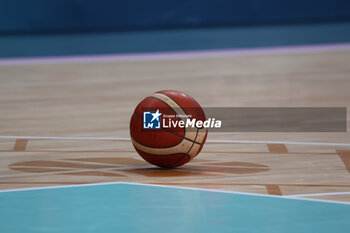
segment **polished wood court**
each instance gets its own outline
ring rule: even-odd
[[[77,62],[73,63],[0,65],[1,84],[0,89],[0,136],[106,137],[129,138],[129,120],[136,104],[146,96],[158,90],[173,89],[190,94],[204,107],[350,107],[350,51],[321,51],[317,52],[281,53],[215,57],[139,60],[135,61]],[[289,195],[319,193],[350,192],[350,146],[300,145],[260,143],[207,143],[202,151],[193,161],[178,169],[160,169],[148,164],[139,157],[129,141],[91,140],[20,139],[0,138],[0,189],[5,189],[72,184],[121,181],[183,186],[278,195]],[[209,132],[208,139],[257,140],[336,143],[350,143],[350,133],[213,133]],[[350,194],[308,197],[350,202]]]

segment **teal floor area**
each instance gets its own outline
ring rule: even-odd
[[[13,191],[0,192],[0,232],[13,233],[46,232],[69,233],[98,232],[102,233],[119,232],[148,232],[152,233],[161,232],[191,232],[212,233],[229,232],[250,233],[257,232],[261,233],[286,232],[319,232],[349,232],[350,226],[350,205],[346,204],[292,199],[262,196],[167,187],[117,183],[118,184],[107,184]]]
[[[204,50],[247,48],[300,45],[305,45],[333,43],[344,43],[350,41],[350,22],[346,23],[311,24],[297,25],[284,25],[245,27],[219,28],[202,28],[194,29],[146,31],[122,32],[89,33],[32,35],[4,35],[0,36],[0,58],[34,57],[57,56],[84,55],[121,54],[159,52],[189,51]]]

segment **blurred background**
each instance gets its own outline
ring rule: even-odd
[[[350,2],[345,0],[299,0],[289,1],[267,0],[261,1],[257,0],[233,1],[186,0],[168,1],[155,0],[143,1],[131,0],[127,1],[111,0],[34,0],[30,1],[22,0],[11,1],[7,0],[0,0],[0,58],[46,56],[129,53],[198,50],[295,45],[304,44],[342,43],[350,41]]]

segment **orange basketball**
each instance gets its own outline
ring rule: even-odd
[[[200,105],[190,96],[181,92],[173,90],[163,90],[154,93],[141,101],[135,109],[130,122],[130,133],[133,145],[140,156],[148,162],[154,165],[161,167],[172,168],[180,166],[192,160],[201,150],[206,140],[207,134],[207,129],[196,125],[195,122],[200,121],[205,121],[206,119],[204,112]]]

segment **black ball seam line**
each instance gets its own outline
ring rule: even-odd
[[[130,138],[139,144],[146,147],[158,149],[169,149],[178,145],[179,143],[173,146],[167,147],[159,147],[144,145],[144,144],[139,142],[132,137]],[[182,139],[181,143],[183,141]],[[141,150],[140,148],[139,150]]]
[[[139,150],[144,153],[145,153],[149,156],[163,156],[161,157],[166,156],[182,155],[185,155],[190,156],[186,153],[178,153],[164,154],[160,155],[150,154],[139,149],[137,150]]]
[[[188,154],[190,150],[191,150],[193,146],[196,141],[196,139],[198,135],[198,131],[199,131],[197,127],[197,130],[196,135],[191,146],[187,152],[186,154],[188,157],[190,162],[191,158],[192,159],[190,155]],[[187,116],[187,113],[177,101],[168,95],[167,95],[163,93],[160,93],[158,94],[162,94],[166,96],[175,102],[183,111]],[[199,117],[199,112],[197,108],[195,108],[195,109],[197,113],[197,119],[199,119],[200,115]],[[192,97],[189,96],[191,100],[192,103],[195,103],[192,101]],[[169,106],[175,113],[176,111]],[[176,162],[180,161],[180,159],[177,161]],[[188,96],[187,94],[184,95]],[[194,106],[196,106],[195,104]]]
[[[202,108],[198,102],[196,101],[195,100],[193,97],[189,96],[190,98],[190,99],[194,105],[198,104],[200,108]],[[200,116],[198,108],[195,108],[198,116],[199,119],[200,117]],[[199,142],[195,141],[198,143],[203,146],[204,145],[203,142],[205,137],[203,137],[203,141],[201,142]],[[204,116],[205,119],[203,120],[206,120],[206,118],[204,110],[202,109]],[[204,133],[207,135],[208,131],[208,130]],[[198,130],[198,128],[196,129]],[[198,131],[196,132],[198,133]]]

